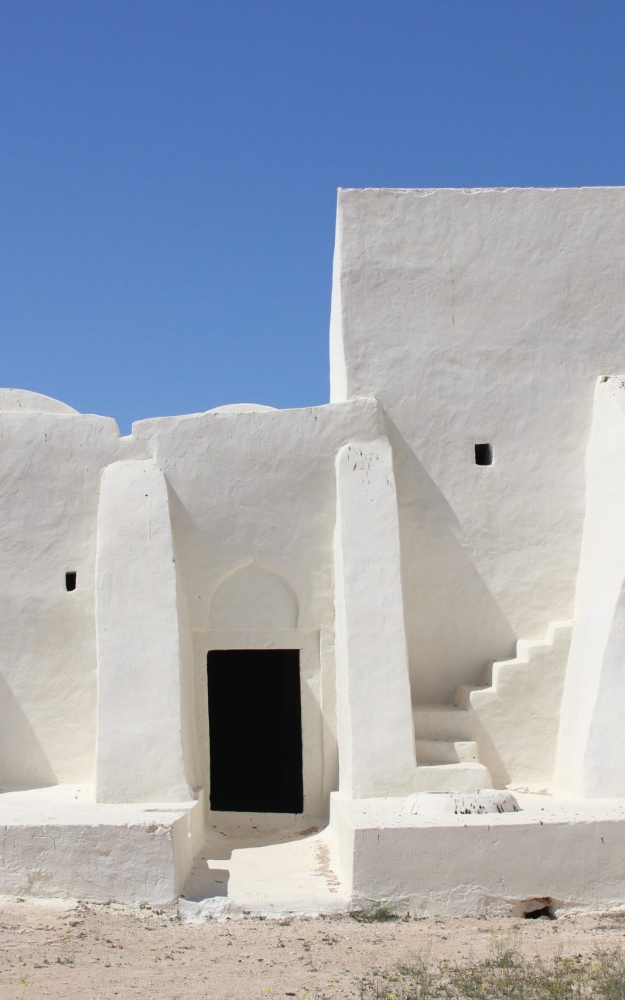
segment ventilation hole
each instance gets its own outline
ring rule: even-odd
[[[492,446],[488,443],[475,443],[475,464],[482,466],[492,466],[493,458]]]
[[[76,590],[77,573],[74,571],[70,572],[66,572],[65,577],[65,581],[66,589],[68,592]]]
[[[553,915],[550,906],[546,906],[535,910],[533,910],[524,914],[524,919],[536,919],[544,917],[551,919],[553,919]]]
[[[520,907],[522,916],[526,919],[534,919],[547,918],[552,920],[556,919],[553,901],[549,896],[540,898],[529,899],[522,902]]]

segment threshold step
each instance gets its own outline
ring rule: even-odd
[[[450,704],[436,705],[418,705],[413,705],[413,715],[415,735],[418,740],[434,740],[471,741],[473,736],[471,729],[472,714],[467,711]]]
[[[452,764],[463,763],[479,763],[476,743],[472,741],[463,741],[416,739],[415,744],[416,756],[418,765]]]
[[[417,791],[443,791],[474,792],[484,788],[492,788],[492,782],[490,773],[484,765],[477,763],[460,763],[456,764],[426,764],[417,766]]]

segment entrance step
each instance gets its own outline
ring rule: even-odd
[[[490,773],[484,765],[477,763],[458,763],[454,764],[434,764],[417,766],[417,791],[442,791],[475,792],[485,788],[492,788],[492,783]]]
[[[472,763],[479,763],[476,743],[471,741],[432,740],[416,739],[415,744],[416,755],[418,765]]]
[[[418,740],[430,740],[471,741],[473,736],[471,729],[469,712],[449,704],[440,705],[413,705],[413,714],[415,735]]]
[[[471,730],[471,714],[463,708],[451,705],[414,705],[413,710],[417,767],[417,791],[444,791],[473,792],[492,787],[491,775],[486,767],[479,762],[478,749]]]
[[[231,837],[214,830],[195,861],[182,893],[181,911],[185,920],[200,920],[212,916],[222,916],[250,913],[265,915],[297,914],[314,916],[322,913],[345,912],[350,906],[349,886],[341,881],[337,846],[334,838],[327,829],[307,837],[304,832],[283,832],[281,842],[267,844],[262,837]]]

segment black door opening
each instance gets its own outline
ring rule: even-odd
[[[210,748],[210,804],[212,810],[250,812],[303,813],[302,743],[299,650],[214,650],[207,654]]]

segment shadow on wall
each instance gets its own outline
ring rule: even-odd
[[[625,646],[625,582],[624,580],[610,610],[610,620],[603,655],[595,655],[594,659],[599,661],[594,666],[598,673],[595,701],[591,715],[583,758],[582,772],[583,778],[583,795],[608,797],[625,795],[625,777],[623,763],[625,759],[625,730],[623,726],[623,704],[625,696],[625,675],[623,669],[623,650]]]
[[[491,660],[507,658],[514,655],[516,636],[503,612],[474,565],[469,552],[462,544],[462,528],[449,504],[387,415],[387,431],[393,450],[398,501],[405,617],[413,703],[452,703],[457,685],[461,683],[482,683],[486,666]]]
[[[192,870],[186,881],[182,894],[182,898],[194,902],[200,902],[205,899],[219,897],[228,897],[228,885],[230,877],[229,869],[211,868],[207,857],[201,856],[195,860]]]
[[[478,746],[480,762],[485,764],[488,768],[494,788],[505,789],[514,779],[503,760],[498,748],[476,711],[471,711],[471,719],[472,735]],[[544,783],[549,784],[550,779],[546,778]]]
[[[56,776],[27,717],[18,702],[6,679],[0,673],[0,791],[13,791],[47,787],[58,784]]]

